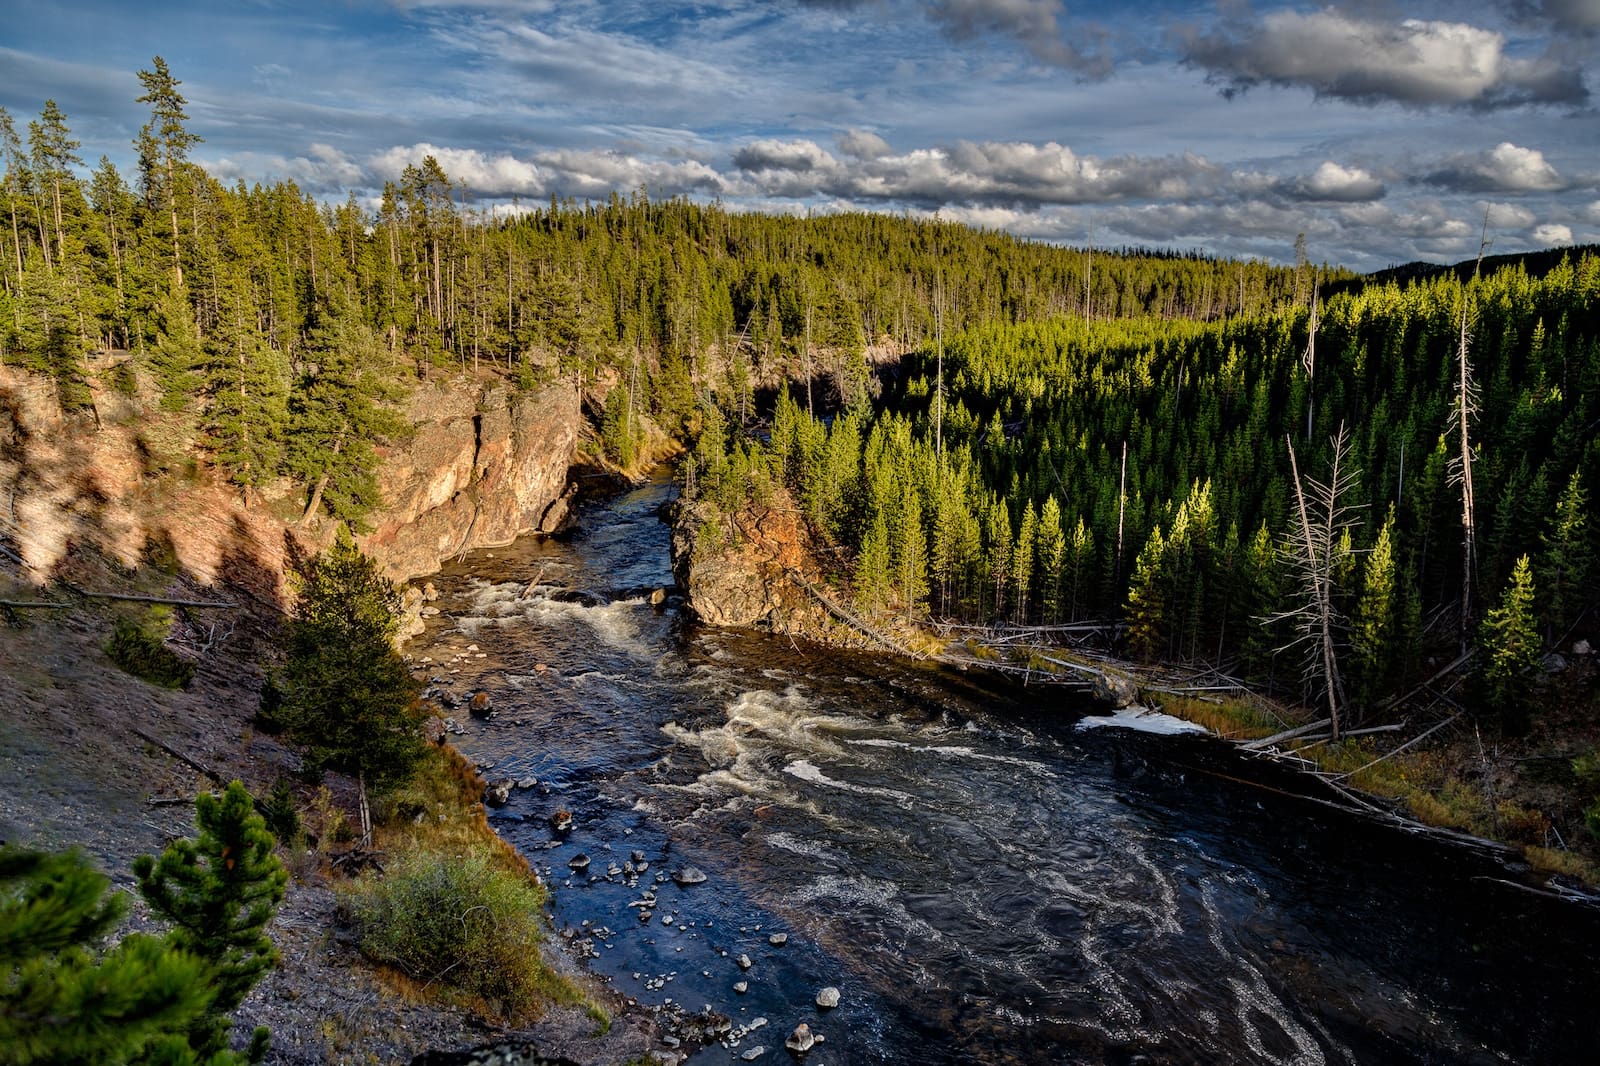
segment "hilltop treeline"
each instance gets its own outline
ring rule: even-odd
[[[1327,482],[1341,428],[1348,438],[1339,504],[1346,519],[1330,525],[1313,498],[1308,516],[1333,534],[1326,562],[1349,702],[1371,702],[1417,674],[1425,626],[1452,642],[1463,627],[1464,523],[1458,471],[1460,342],[1465,315],[1471,389],[1468,425],[1475,493],[1475,553],[1466,622],[1496,604],[1525,555],[1534,593],[1530,622],[1544,641],[1558,640],[1597,600],[1596,532],[1587,504],[1600,489],[1600,257],[1584,256],[1534,280],[1518,266],[1464,284],[1451,274],[1408,286],[1375,284],[1317,305],[1314,349],[1310,303],[1216,322],[1139,319],[1088,323],[1077,317],[979,326],[951,338],[943,352],[944,397],[937,388],[938,352],[923,348],[878,411],[858,408],[824,422],[784,395],[767,440],[741,437],[732,424],[713,424],[696,454],[699,493],[732,508],[783,485],[798,500],[864,607],[988,622],[1053,623],[1092,618],[1123,618],[1132,651],[1147,658],[1237,664],[1257,678],[1298,679],[1302,659],[1279,652],[1296,637],[1287,614],[1304,603],[1296,566],[1303,538],[1290,447],[1310,497],[1313,477]]]
[[[243,490],[284,473],[326,489],[319,499],[339,518],[354,519],[373,502],[372,445],[403,430],[384,411],[409,380],[440,369],[497,366],[526,384],[560,371],[627,379],[627,410],[610,412],[606,441],[626,459],[642,415],[675,433],[713,393],[748,413],[755,388],[797,373],[835,398],[857,399],[869,386],[868,347],[902,351],[924,343],[940,318],[951,329],[1073,312],[1096,319],[1147,315],[1216,318],[1274,307],[1307,288],[1308,272],[1171,254],[1088,254],[933,221],[863,214],[798,217],[743,214],[683,200],[652,201],[644,191],[596,204],[556,202],[530,210],[478,210],[431,156],[404,170],[375,204],[321,202],[291,182],[225,186],[190,160],[201,138],[190,126],[180,85],[160,57],[140,76],[151,118],[134,142],[138,167],[130,182],[105,155],[87,174],[65,113],[51,100],[24,131],[0,109],[0,356],[55,375],[69,404],[86,404],[84,362],[99,351],[128,351],[159,383],[169,408],[193,416],[209,456]]]

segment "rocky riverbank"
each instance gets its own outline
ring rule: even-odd
[[[244,1002],[238,1020],[273,1029],[272,1063],[407,1062],[415,1055],[513,1042],[523,1053],[582,1063],[638,1062],[658,1044],[653,1021],[614,997],[611,1026],[602,1034],[584,1010],[553,1006],[530,1028],[509,1032],[474,1013],[387,982],[365,962],[338,920],[331,870],[339,812],[355,807],[351,783],[331,776],[320,790],[299,782],[297,754],[255,728],[254,719],[274,632],[286,603],[285,564],[293,551],[316,551],[333,533],[332,523],[299,524],[302,495],[288,482],[263,486],[247,503],[193,449],[196,428],[185,414],[159,411],[147,386],[129,392],[90,382],[93,405],[87,413],[64,413],[50,380],[0,365],[0,620],[7,633],[0,643],[0,841],[28,846],[84,848],[121,889],[131,888],[131,861],[191,832],[193,794],[237,777],[262,796],[280,782],[291,783],[306,821],[308,850],[287,857],[296,876],[270,931],[284,959]],[[396,579],[426,574],[464,550],[560,528],[572,493],[568,476],[580,436],[587,432],[576,385],[561,381],[524,393],[487,379],[440,381],[418,388],[409,405],[414,435],[382,452],[378,478],[386,500],[361,543]],[[113,666],[104,648],[120,617],[158,631],[195,672],[187,687],[169,690],[136,679]],[[554,939],[549,961],[578,981],[585,980],[578,955]],[[150,919],[135,900],[132,921],[146,926]]]

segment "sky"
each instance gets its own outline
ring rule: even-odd
[[[1493,254],[1600,239],[1600,0],[1415,3],[1362,0],[1323,6],[1237,0],[1090,5],[1057,0],[400,0],[0,0],[0,101],[23,130],[50,97],[62,108],[90,166],[103,154],[132,174],[132,140],[147,118],[136,73],[160,54],[183,83],[198,162],[224,182],[291,179],[317,198],[371,202],[408,165],[434,154],[474,207],[506,211],[551,198],[605,199],[612,191],[717,200],[735,209],[817,213],[856,209],[932,216],[1072,245],[1165,247],[1288,262],[1301,232],[1312,259],[1367,270],[1413,260],[1454,261],[1476,255],[1486,218]]]

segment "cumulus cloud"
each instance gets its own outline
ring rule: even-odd
[[[1539,150],[1521,147],[1508,142],[1503,142],[1486,152],[1453,156],[1422,179],[1427,183],[1454,190],[1470,192],[1504,192],[1521,193],[1558,191],[1568,185]]]
[[[1579,214],[1584,220],[1595,224],[1600,225],[1600,200],[1592,202],[1580,210]]]
[[[1331,161],[1325,161],[1309,176],[1290,184],[1291,195],[1304,200],[1338,202],[1361,202],[1381,199],[1386,193],[1385,184],[1365,169],[1358,167],[1346,167]]]
[[[1535,214],[1526,208],[1505,203],[1480,203],[1478,206],[1489,227],[1499,229],[1514,229],[1521,230],[1531,228],[1537,220]]]
[[[492,155],[478,150],[435,146],[425,142],[407,146],[394,146],[374,155],[369,162],[369,173],[380,181],[398,180],[405,168],[433,155],[454,183],[484,198],[567,196],[596,198],[642,187],[664,195],[693,194],[718,195],[726,189],[724,180],[713,168],[697,160],[649,159],[610,149],[559,149],[535,153],[526,160],[505,153]]]
[[[1537,243],[1545,245],[1562,245],[1571,244],[1573,239],[1571,229],[1564,224],[1546,223],[1535,228],[1532,234],[1533,240]]]
[[[383,180],[398,182],[407,166],[418,165],[426,156],[433,156],[454,183],[486,196],[543,195],[545,188],[538,166],[507,154],[490,155],[480,150],[436,146],[424,141],[410,146],[393,146],[374,155],[370,162],[371,170]]]
[[[838,147],[845,154],[861,160],[873,160],[890,154],[891,148],[883,138],[869,131],[851,129],[838,138]]]
[[[1106,159],[1080,155],[1057,142],[962,142],[901,153],[840,160],[810,140],[766,140],[753,141],[736,151],[732,159],[752,190],[768,195],[797,196],[822,195],[933,206],[948,204],[1030,207],[1204,194],[1226,177],[1221,170],[1199,156],[1157,157],[1124,156]]]
[[[1408,19],[1395,24],[1330,9],[1307,13],[1285,8],[1269,12],[1255,22],[1229,22],[1210,32],[1184,31],[1178,38],[1185,62],[1205,71],[1230,94],[1261,84],[1309,88],[1318,96],[1369,104],[1392,102],[1414,107],[1459,105],[1486,108],[1532,103],[1578,104],[1588,99],[1579,64],[1562,62],[1554,53],[1538,59],[1508,55],[1503,34],[1464,23]]]

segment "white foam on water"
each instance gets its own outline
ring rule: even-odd
[[[471,610],[457,620],[457,628],[470,637],[486,626],[504,627],[519,624],[532,624],[564,628],[579,623],[591,629],[603,644],[642,657],[653,655],[653,650],[641,640],[636,618],[645,601],[641,598],[614,601],[596,606],[550,599],[554,586],[538,586],[529,594],[526,586],[516,582],[488,583],[475,581],[472,585]]]
[[[917,753],[929,753],[961,759],[1009,765],[1052,776],[1052,771],[1042,764],[1017,757],[980,752],[970,746],[954,745],[921,745],[885,738],[849,738],[846,743],[857,746],[867,747],[890,748]]]
[[[792,776],[810,783],[857,794],[878,796],[892,799],[909,805],[913,799],[910,794],[896,790],[872,786],[859,785],[830,778],[808,760],[801,759],[790,763],[784,767],[784,772]]]
[[[1087,716],[1079,720],[1075,728],[1080,731],[1101,728],[1120,728],[1161,735],[1204,734],[1208,731],[1202,726],[1167,714],[1139,707],[1128,707],[1108,716]]]
[[[765,837],[765,843],[772,847],[810,858],[837,861],[840,857],[838,851],[818,841],[803,839],[787,832],[778,832]]]
[[[1248,1047],[1262,1060],[1280,1066],[1326,1066],[1326,1055],[1313,1036],[1295,1020],[1281,1000],[1269,988],[1263,974],[1245,959],[1237,958],[1236,963],[1250,980],[1229,976],[1226,982],[1235,995],[1235,1013]],[[1259,1016],[1279,1030],[1294,1046],[1294,1050],[1283,1056],[1273,1054],[1265,1044],[1266,1032],[1258,1020]]]
[[[806,885],[798,886],[789,895],[796,903],[809,904],[821,902],[844,905],[856,909],[868,909],[882,916],[886,924],[906,934],[937,943],[945,943],[948,938],[935,927],[910,912],[899,899],[900,889],[894,884],[860,876],[826,875]]]

